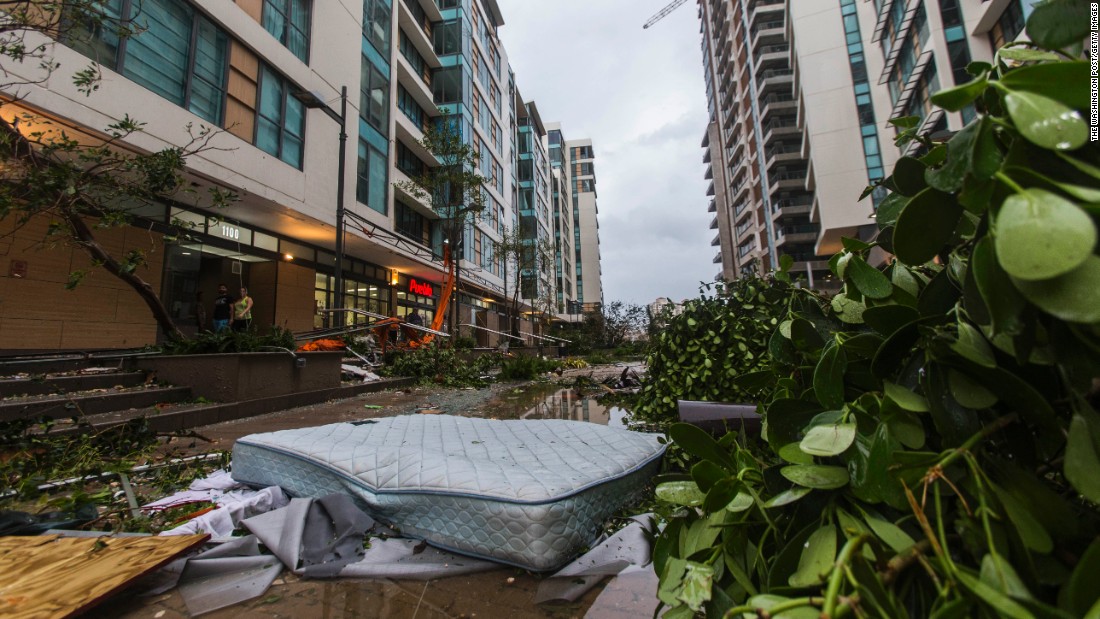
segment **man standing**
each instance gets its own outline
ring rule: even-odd
[[[228,286],[223,283],[218,285],[218,295],[214,300],[214,307],[212,317],[212,327],[215,332],[220,332],[229,328],[230,320],[232,316],[232,306],[235,300],[228,295]]]

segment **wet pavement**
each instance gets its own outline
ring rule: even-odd
[[[215,619],[247,619],[265,617],[323,617],[327,619],[394,618],[475,618],[558,619],[587,617],[595,619],[637,619],[653,616],[656,605],[657,577],[649,570],[605,581],[574,603],[533,603],[541,577],[514,568],[504,567],[486,573],[427,581],[352,580],[301,580],[287,571],[263,597],[203,616]],[[175,452],[196,453],[231,449],[235,440],[248,434],[406,414],[426,409],[446,414],[502,419],[568,419],[620,426],[626,414],[622,409],[602,406],[593,396],[602,390],[590,388],[580,392],[568,387],[580,377],[598,380],[621,373],[623,367],[601,366],[568,371],[551,382],[495,384],[479,390],[446,390],[425,387],[369,394],[196,429],[196,433],[210,440]],[[173,619],[189,616],[177,591],[151,598],[119,598],[100,607],[89,616],[105,619],[109,617]]]

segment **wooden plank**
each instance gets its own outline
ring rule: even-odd
[[[209,535],[134,537],[66,538],[50,535],[33,537],[0,537],[0,616],[10,619],[53,618],[73,617],[99,603],[134,580],[164,565],[207,541]]]

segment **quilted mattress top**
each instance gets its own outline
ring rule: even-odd
[[[491,420],[441,415],[408,415],[354,423],[345,423],[251,435],[238,440],[238,444],[270,449],[323,466],[355,480],[374,493],[430,493],[491,498],[514,503],[542,503],[564,498],[593,486],[630,473],[661,456],[664,450],[657,434],[642,433],[585,422],[561,420]]]

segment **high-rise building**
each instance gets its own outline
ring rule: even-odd
[[[566,142],[559,123],[548,123],[547,145],[552,177],[552,193],[554,228],[554,255],[555,283],[557,302],[557,313],[562,316],[574,316],[580,313],[576,297],[577,275],[575,268],[577,240],[580,234],[573,216],[571,169],[568,160]]]
[[[604,303],[603,292],[594,150],[590,138],[565,141],[569,159],[574,226],[574,235],[576,286],[576,302],[580,304],[585,312],[596,311]]]
[[[964,69],[972,60],[991,60],[994,49],[1020,35],[1028,10],[1022,0],[816,0],[809,2],[786,0],[698,0],[706,87],[710,119],[703,142],[712,230],[717,230],[711,245],[719,248],[713,262],[723,264],[719,276],[728,279],[776,268],[781,255],[794,257],[793,274],[803,274],[818,288],[832,287],[825,259],[839,249],[841,237],[868,238],[875,230],[871,219],[882,190],[859,202],[862,189],[886,176],[902,153],[893,144],[894,131],[887,121],[900,116],[920,116],[922,132],[958,131],[973,115],[973,109],[951,114],[932,109],[930,98],[935,91],[970,80]]]
[[[64,72],[87,65],[89,57],[102,64],[103,80],[99,90],[87,98],[60,75],[40,84],[37,62],[5,67],[19,81],[32,82],[8,93],[0,111],[8,120],[26,112],[93,140],[105,126],[129,114],[147,125],[124,146],[149,151],[188,142],[187,126],[221,129],[212,149],[187,161],[186,180],[196,189],[212,186],[234,191],[241,199],[217,212],[185,199],[142,207],[130,226],[99,232],[112,247],[145,249],[149,265],[141,271],[185,332],[193,332],[196,304],[212,302],[218,284],[247,285],[255,302],[254,323],[306,331],[326,323],[326,309],[337,305],[401,317],[416,309],[430,318],[439,310],[443,242],[460,249],[459,322],[502,331],[505,300],[504,265],[493,244],[527,212],[536,217],[541,235],[550,236],[550,175],[536,108],[519,100],[514,77],[496,30],[505,24],[497,0],[234,0],[121,0],[103,4],[120,19],[135,19],[141,32],[121,40],[107,27],[57,46],[54,53]],[[63,290],[69,271],[90,262],[73,250],[35,251],[50,222],[36,219],[1,241],[6,259],[26,265],[0,274],[0,349],[44,349],[141,346],[157,340],[157,326],[134,292],[97,269],[73,293]],[[418,143],[427,127],[445,115],[479,156],[486,210],[457,239],[450,239],[438,212],[400,184],[440,162]],[[517,180],[517,136],[534,129],[538,162],[529,181]],[[341,185],[347,214],[341,289],[336,290],[336,203]],[[348,91],[346,176],[338,179],[341,88]],[[478,330],[480,344],[495,344],[496,336]],[[3,234],[12,231],[13,220],[0,222]]]

